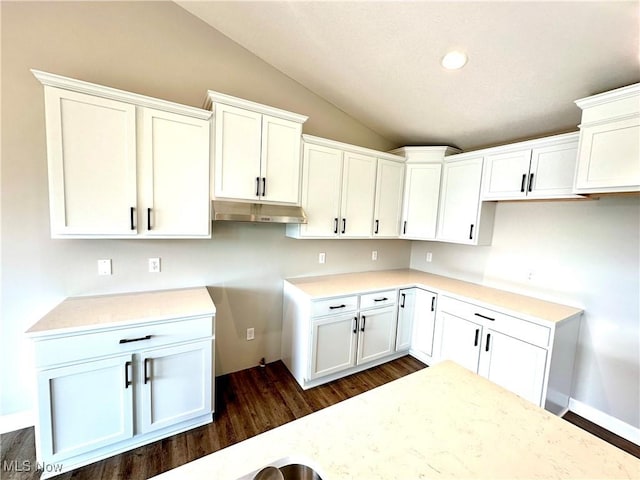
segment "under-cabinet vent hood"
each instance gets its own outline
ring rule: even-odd
[[[214,200],[212,203],[212,213],[214,221],[232,221],[247,222],[270,223],[303,224],[307,224],[307,216],[301,207],[293,206],[262,204]]]

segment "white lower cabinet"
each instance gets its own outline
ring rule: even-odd
[[[133,356],[129,354],[105,359],[90,361],[42,371],[37,375],[38,391],[39,417],[38,453],[40,460],[52,463],[58,463],[68,459],[133,437],[133,389],[131,380],[133,376]]]
[[[571,322],[568,328],[557,328],[551,324],[547,326],[522,319],[449,297],[443,297],[438,308],[436,326],[437,360],[451,360],[530,401],[555,413],[567,408],[571,385],[571,377],[565,373],[571,371],[576,346],[578,322]],[[554,351],[557,345],[563,345],[559,352]]]
[[[501,333],[488,329],[485,338],[484,355],[480,356],[481,360],[478,369],[478,373],[499,385],[536,404],[541,406],[547,356],[547,350]]]
[[[360,312],[357,355],[357,363],[358,365],[380,359],[388,356],[395,352],[396,326],[396,314],[394,307],[378,308]]]
[[[311,355],[310,378],[313,379],[345,370],[354,366],[356,359],[357,333],[357,316],[349,314],[326,317],[312,321],[312,340]]]
[[[309,388],[402,356],[407,352],[396,353],[395,349],[396,343],[397,313],[396,306],[397,290],[391,290],[347,296],[310,299],[302,294],[293,286],[285,281],[282,347],[282,360],[302,387]]]
[[[43,477],[66,472],[79,467],[212,421],[214,388],[213,379],[214,306],[204,288],[170,293],[147,294],[155,306],[135,307],[147,314],[160,304],[175,309],[176,297],[186,294],[189,301],[205,298],[201,305],[211,304],[212,313],[208,314],[196,307],[199,314],[194,316],[186,309],[185,317],[161,318],[156,321],[132,320],[118,326],[86,325],[81,328],[41,330],[37,323],[29,332],[35,343],[37,382],[36,454],[39,463],[62,465],[60,470]],[[68,323],[75,312],[98,318],[114,311],[119,318],[129,318],[125,307],[131,306],[132,297],[116,296],[69,299],[53,310],[49,317]],[[50,326],[52,322],[46,317],[40,321]]]
[[[435,317],[437,294],[421,288],[414,287],[400,290],[398,308],[398,322],[396,344],[396,351],[409,351],[413,356],[430,365],[432,359],[434,339]]]
[[[212,412],[212,349],[210,340],[197,342],[143,352],[139,357],[138,367],[140,371],[138,377],[142,379],[141,398],[139,408],[141,424],[138,431],[145,433],[159,430]]]

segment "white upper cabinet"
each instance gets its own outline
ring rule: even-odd
[[[308,223],[299,225],[287,225],[287,233],[294,236],[320,238],[332,238],[338,235],[339,212],[341,207],[340,198],[342,179],[343,152],[337,149],[305,142],[303,152],[302,206],[308,217]]]
[[[210,227],[209,213],[210,205],[210,191],[208,178],[210,161],[209,150],[210,121],[153,109],[145,108],[138,111],[141,119],[138,123],[139,141],[139,199],[138,204],[142,209],[142,223],[138,225],[138,231],[145,236],[155,236],[166,237],[190,235],[195,236],[208,236]]]
[[[400,235],[403,238],[428,240],[435,238],[437,214],[440,189],[441,164],[407,164],[406,169],[406,177],[404,194],[402,223]]]
[[[395,237],[397,233],[402,180],[403,158],[381,152],[308,135],[303,135],[303,162],[301,204],[308,217],[308,224],[289,224],[286,229],[287,235],[296,238],[356,238]]]
[[[442,163],[444,157],[459,152],[459,150],[449,146],[427,146],[425,147],[403,147],[390,152],[407,157],[407,163],[405,173],[404,191],[400,234],[401,238],[424,240],[434,240],[436,235],[436,229],[440,191]]]
[[[480,245],[490,244],[493,230],[493,221],[495,209],[495,203],[480,201],[480,188],[482,176],[483,157],[472,154],[452,155],[446,159],[443,169],[439,211],[437,225],[436,239],[447,242]]]
[[[346,238],[371,238],[372,232],[376,178],[376,171],[377,161],[375,157],[345,151],[343,159],[343,173],[340,220],[340,236]]]
[[[513,200],[531,198],[546,199],[579,197],[572,192],[578,145],[578,132],[497,147],[483,151],[485,166],[483,177],[482,200]]]
[[[42,72],[32,71],[44,86],[51,225],[52,238],[143,238],[147,237],[186,238],[210,237],[210,207],[209,166],[210,112]]]
[[[640,192],[640,83],[578,100],[574,102],[582,109],[582,122],[580,126],[580,142],[574,189],[574,193]]]
[[[374,238],[397,238],[399,235],[399,231],[402,209],[404,175],[405,167],[403,162],[378,158],[374,215],[373,234]]]
[[[302,125],[308,117],[212,91],[209,91],[205,106],[215,111],[214,197],[250,201],[258,203],[293,204],[300,205],[300,178]]]

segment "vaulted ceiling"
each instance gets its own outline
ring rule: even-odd
[[[640,1],[609,1],[583,2],[505,2],[359,1],[341,2],[319,1],[268,1],[264,2],[176,1],[184,8],[282,72],[397,145],[452,144],[466,150],[549,134],[576,130],[581,115],[573,100],[640,81]],[[441,57],[451,49],[464,50],[470,59],[462,70],[446,71],[440,64]]]

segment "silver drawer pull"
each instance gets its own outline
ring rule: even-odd
[[[152,335],[145,335],[147,336],[137,338],[129,339],[121,339],[119,340],[119,344],[131,343],[132,342],[143,341],[148,340],[152,338]]]

